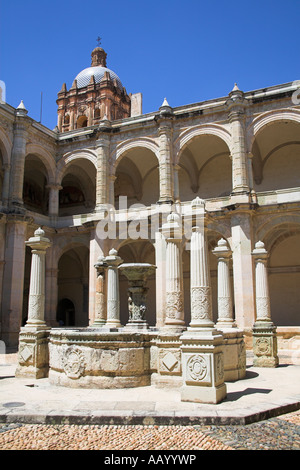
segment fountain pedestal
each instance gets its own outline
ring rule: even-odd
[[[121,272],[125,275],[128,280],[129,285],[128,290],[128,302],[129,320],[124,329],[133,329],[135,330],[148,329],[148,324],[146,318],[146,298],[148,290],[146,286],[147,280],[148,277],[155,272],[156,266],[146,263],[125,263],[120,266]]]

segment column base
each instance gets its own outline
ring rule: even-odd
[[[18,365],[15,374],[16,377],[30,377],[38,379],[48,377],[49,367],[49,355],[48,346],[49,330],[41,327],[32,327],[26,326],[21,329],[19,337]]]
[[[221,402],[226,397],[227,393],[226,384],[221,385],[216,387],[215,386],[211,387],[201,387],[201,391],[199,386],[183,386],[181,389],[181,401],[190,402],[212,404],[217,404]]]
[[[276,328],[272,322],[268,321],[259,321],[254,324],[253,329],[253,351],[254,355],[253,364],[256,367],[276,367],[279,365],[279,361],[277,353],[277,339]]]
[[[182,344],[181,348],[182,352],[183,384],[181,391],[181,401],[190,401],[200,403],[218,403],[226,397],[227,392],[225,383],[224,364],[223,337],[221,332],[214,328],[201,328],[196,332],[191,329],[182,334],[181,338]]]
[[[134,331],[147,330],[149,329],[149,326],[147,322],[145,321],[130,321],[124,326],[124,330]]]
[[[105,320],[101,321],[102,320],[96,320],[92,325],[91,323],[91,327],[100,328],[106,325],[106,321]]]

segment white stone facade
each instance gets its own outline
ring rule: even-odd
[[[205,201],[205,229],[212,322],[222,329],[235,327],[244,332],[248,351],[252,349],[252,328],[256,319],[255,261],[252,253],[258,241],[262,241],[269,255],[266,266],[268,278],[268,313],[277,329],[279,353],[288,360],[299,360],[300,347],[300,106],[293,98],[298,88],[293,82],[259,90],[241,92],[236,85],[228,96],[174,108],[165,101],[159,110],[148,114],[135,113],[131,117],[113,121],[102,119],[101,124],[65,132],[52,131],[32,119],[23,105],[16,109],[5,103],[0,103],[0,238],[0,266],[1,338],[9,347],[17,346],[20,329],[28,320],[28,311],[31,250],[25,244],[40,226],[51,243],[45,257],[45,321],[48,327],[104,324],[103,309],[99,311],[99,296],[105,287],[95,268],[99,256],[108,256],[112,248],[125,263],[148,262],[157,266],[149,281],[147,324],[162,331],[188,327],[199,304],[191,301],[191,286],[197,294],[209,286],[190,285],[190,258],[192,227],[191,202],[197,197]],[[120,288],[115,317],[110,317],[111,325],[124,325],[128,322],[127,281],[119,272]],[[180,218],[181,232],[165,234],[163,227],[169,223],[168,215],[176,213]],[[226,253],[218,255],[219,240],[225,240]],[[116,282],[115,267],[110,271]]]

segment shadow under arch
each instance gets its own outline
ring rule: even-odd
[[[200,131],[189,134],[180,142],[178,154],[176,160],[178,171],[178,186],[179,200],[185,202],[194,199],[197,195],[204,199],[227,196],[232,192],[232,167],[230,155],[230,148],[228,142],[217,133],[210,132],[207,128]]]

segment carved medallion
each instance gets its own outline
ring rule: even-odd
[[[83,374],[85,369],[85,362],[84,355],[80,348],[74,346],[69,346],[66,351],[63,360],[64,366],[64,370],[67,376],[72,379],[76,379],[80,378]]]
[[[206,377],[208,370],[207,363],[204,357],[200,355],[196,355],[192,356],[188,359],[187,364],[187,369],[191,378],[196,381],[202,381]]]

